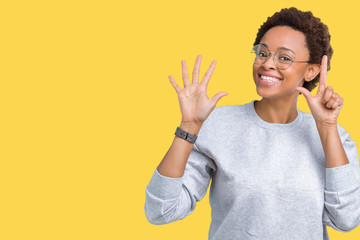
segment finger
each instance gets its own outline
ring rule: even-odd
[[[327,109],[328,108],[332,108],[333,104],[339,99],[339,95],[335,93],[333,93],[330,99],[326,104]]]
[[[208,83],[211,76],[215,67],[216,63],[215,59],[210,65],[207,71],[204,76],[203,81],[202,79],[202,84],[204,84],[207,90]]]
[[[331,98],[332,94],[334,93],[334,89],[330,86],[326,88],[325,92],[322,96],[321,103],[324,104],[328,103],[328,102]]]
[[[182,90],[181,89],[177,83],[176,83],[174,79],[170,74],[168,77],[170,81],[170,82],[173,86],[177,93],[178,93]]]
[[[223,97],[229,94],[226,92],[220,92],[218,93],[211,98],[212,104],[215,105],[216,105],[219,100]]]
[[[182,74],[184,86],[184,88],[190,85],[188,74],[187,68],[185,60],[183,60],[181,61],[182,65]]]
[[[341,107],[343,103],[343,99],[340,97],[338,98],[337,98],[333,105],[330,107],[333,109],[335,109],[339,107],[340,105]]]
[[[317,93],[321,93],[321,94],[325,91],[327,83],[327,57],[325,54],[322,59],[321,68],[318,91]]]
[[[312,96],[310,92],[308,91],[309,90],[303,87],[297,87],[296,90],[302,93],[308,102],[311,101]]]
[[[194,69],[193,71],[193,75],[192,79],[193,83],[198,83],[199,79],[200,67],[202,56],[200,55],[198,55],[196,60],[195,63]]]

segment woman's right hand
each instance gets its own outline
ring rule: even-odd
[[[229,94],[226,92],[220,92],[215,95],[210,99],[208,98],[207,93],[207,87],[211,76],[216,64],[216,61],[213,61],[202,79],[201,83],[198,83],[200,66],[202,56],[198,54],[194,67],[192,80],[192,84],[190,84],[185,60],[182,61],[182,71],[184,87],[185,88],[181,89],[170,74],[169,79],[171,83],[176,91],[178,95],[182,117],[182,124],[193,124],[201,126],[202,124],[210,114],[215,107],[218,101],[224,96]]]

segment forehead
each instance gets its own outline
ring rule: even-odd
[[[275,51],[280,48],[286,48],[290,49],[297,55],[301,55],[305,56],[309,54],[309,51],[306,44],[306,38],[303,32],[295,30],[290,27],[286,26],[277,26],[268,30],[260,41],[260,43],[266,44],[270,51]]]

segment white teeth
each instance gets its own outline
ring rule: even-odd
[[[267,76],[261,75],[261,79],[268,82],[280,82],[280,80],[279,79]]]

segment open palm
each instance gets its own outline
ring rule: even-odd
[[[179,102],[182,116],[182,123],[191,123],[202,124],[210,114],[215,107],[217,102],[224,96],[229,94],[225,92],[220,92],[215,95],[210,99],[207,94],[207,87],[211,76],[216,65],[216,61],[213,61],[204,76],[203,80],[199,84],[199,73],[202,55],[198,55],[195,64],[193,72],[193,82],[191,85],[190,83],[187,70],[186,63],[183,59],[182,63],[182,72],[184,87],[183,89],[180,88],[171,75],[168,77],[171,83],[176,91],[178,95]]]

